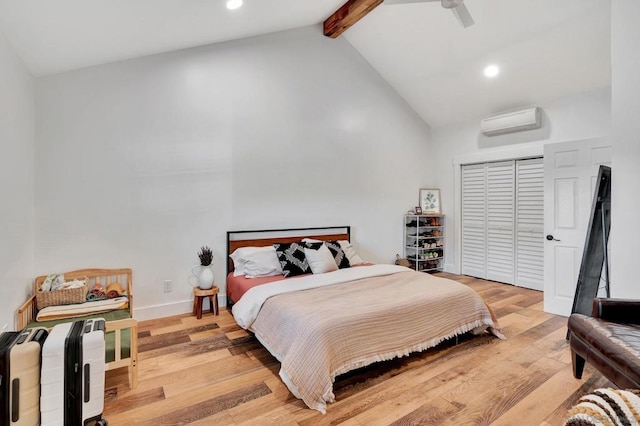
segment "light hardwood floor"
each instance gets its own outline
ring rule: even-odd
[[[126,371],[108,371],[104,414],[112,425],[264,425],[268,424],[313,426],[329,424],[358,425],[561,425],[568,409],[584,394],[596,388],[613,385],[587,364],[582,381],[572,377],[570,352],[565,338],[566,318],[544,313],[542,309],[542,293],[478,279],[442,273],[438,275],[458,280],[476,290],[493,309],[508,340],[503,341],[491,336],[463,337],[422,353],[374,365],[337,378],[334,388],[337,402],[329,404],[326,416],[311,410],[290,394],[278,376],[279,364],[255,339],[238,327],[229,312],[223,308],[217,318],[207,312],[200,321],[189,314],[140,323],[139,386],[134,390],[128,389]]]

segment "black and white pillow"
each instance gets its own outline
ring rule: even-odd
[[[339,269],[350,268],[351,266],[349,260],[344,251],[342,247],[338,241],[325,241],[325,244],[329,249],[332,254],[337,265]]]
[[[292,243],[275,243],[273,244],[285,277],[285,278],[305,274],[311,273],[311,270],[307,261],[304,250],[304,244],[294,242]]]

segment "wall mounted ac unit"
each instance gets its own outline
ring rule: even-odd
[[[480,126],[482,135],[493,136],[500,135],[527,130],[537,129],[542,127],[541,107],[534,107],[497,115],[483,119]]]

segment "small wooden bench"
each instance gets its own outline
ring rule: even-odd
[[[35,293],[40,287],[46,276],[38,276],[34,282],[34,294],[18,309],[17,316],[18,329],[35,326],[53,327],[54,323],[66,322],[93,317],[103,317],[106,321],[106,333],[105,338],[107,342],[106,370],[128,367],[129,386],[134,389],[137,385],[137,369],[138,339],[137,322],[133,316],[132,269],[124,269],[84,269],[64,273],[65,280],[83,279],[86,277],[88,281],[88,288],[91,289],[96,283],[100,283],[105,289],[109,283],[119,283],[127,292],[129,302],[127,310],[114,311],[101,314],[44,322],[36,322],[36,316],[38,312]]]

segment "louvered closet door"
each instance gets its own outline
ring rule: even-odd
[[[543,231],[544,211],[544,164],[542,158],[518,161],[516,165],[516,263],[516,285],[537,290],[543,291],[544,259]]]
[[[515,276],[514,254],[515,204],[515,161],[506,161],[506,162],[487,163],[487,233],[486,278],[505,283],[513,284]]]
[[[483,278],[486,278],[486,196],[486,167],[483,163],[478,165],[466,165],[462,167],[462,274]]]

